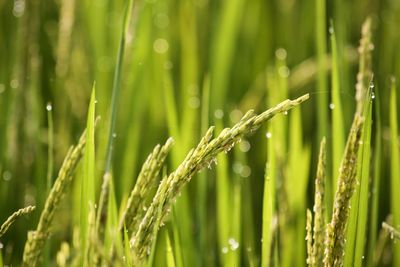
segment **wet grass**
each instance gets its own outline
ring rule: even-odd
[[[0,266],[98,266],[322,266],[400,266],[398,234],[400,229],[398,115],[398,52],[395,44],[400,41],[396,29],[399,8],[396,1],[353,2],[316,0],[298,1],[135,1],[89,1],[63,0],[45,3],[17,0],[0,2],[0,159]]]

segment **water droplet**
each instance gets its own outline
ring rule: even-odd
[[[47,111],[51,111],[52,109],[52,104],[51,103],[47,103],[46,108]]]
[[[220,119],[222,119],[224,115],[224,114],[223,110],[219,109],[215,110],[214,114],[215,118]]]
[[[19,81],[16,79],[14,79],[10,81],[10,84],[11,88],[15,89],[19,87]]]
[[[334,30],[333,26],[330,26],[329,28],[329,32],[330,34],[334,34]]]
[[[234,173],[239,174],[242,172],[243,165],[241,165],[243,164],[239,162],[235,162],[233,165],[233,169]]]
[[[286,66],[281,66],[278,70],[278,72],[281,77],[286,78],[290,75],[290,71],[288,67]]]
[[[222,249],[222,253],[225,254],[229,253],[228,252],[228,248],[227,247],[223,247]]]
[[[12,175],[10,171],[4,171],[3,176],[3,180],[6,181],[10,181],[12,177]]]
[[[241,171],[240,175],[245,178],[249,177],[251,173],[251,168],[249,166],[245,165],[244,165]]]
[[[371,94],[371,99],[375,99],[375,95],[373,91]]]
[[[284,111],[283,113],[284,115],[288,115],[288,111]]]
[[[280,60],[282,60],[286,59],[287,55],[287,51],[283,48],[278,48],[280,49],[277,49],[275,53],[276,57]]]
[[[239,149],[243,152],[248,152],[250,150],[251,146],[249,142],[245,140],[244,141],[240,143]]]
[[[114,132],[112,135],[113,138],[116,138],[117,136],[116,132],[115,134]]]
[[[373,49],[374,51],[374,44],[370,44],[368,47],[368,49],[372,51]]]
[[[13,11],[12,11],[14,16],[16,17],[20,17],[24,14],[25,8],[25,1],[23,0],[15,0],[14,2]]]
[[[268,138],[268,139],[272,137],[272,133],[271,132],[267,132],[266,134],[266,138]]]
[[[195,109],[199,108],[200,106],[200,99],[198,97],[194,96],[192,97],[190,97],[188,101],[188,104],[190,108]]]
[[[233,123],[237,123],[243,116],[243,113],[238,109],[234,109],[230,114],[230,118]]]
[[[234,251],[239,248],[239,244],[234,238],[230,238],[228,241],[229,245],[230,245],[230,249],[233,251]]]
[[[335,107],[335,104],[334,103],[330,103],[329,106],[329,107],[332,111]]]
[[[162,54],[167,52],[169,48],[169,44],[167,40],[162,38],[158,38],[160,39],[156,39],[153,44],[153,48],[156,53]]]

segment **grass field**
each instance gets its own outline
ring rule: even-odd
[[[169,267],[198,266],[299,266],[400,266],[400,164],[398,118],[400,63],[400,1],[251,0],[214,1],[206,0],[96,0],[62,0],[52,1],[0,0],[0,266],[165,266]]]

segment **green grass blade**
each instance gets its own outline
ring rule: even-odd
[[[215,39],[213,43],[211,55],[211,94],[210,105],[212,111],[223,106],[229,83],[229,75],[231,64],[233,61],[236,42],[235,40],[237,36],[242,14],[241,9],[242,11],[245,1],[241,0],[235,0],[233,1],[226,1],[222,2],[222,7],[220,10],[220,17],[214,35]]]
[[[90,230],[89,214],[91,207],[94,208],[95,202],[95,136],[94,132],[95,122],[95,100],[96,102],[95,86],[93,86],[88,112],[87,121],[86,141],[86,145],[84,155],[84,163],[83,176],[81,180],[81,204],[82,202],[80,217],[80,242],[82,250],[81,263],[84,266],[88,266],[88,257],[89,246]]]
[[[371,144],[372,113],[372,103],[370,95],[367,100],[365,105],[364,116],[365,119],[363,133],[363,137],[362,141],[363,143],[361,151],[362,155],[361,172],[359,176],[360,178],[360,190],[358,211],[357,228],[356,242],[355,247],[355,251],[354,266],[360,267],[364,265],[365,259],[365,255],[364,251],[366,240],[367,234],[366,230],[368,225],[368,217],[369,203],[368,199],[370,191],[369,189],[370,177],[370,166]]]
[[[208,203],[207,198],[208,192],[207,188],[208,182],[207,171],[202,171],[204,172],[199,173],[197,181],[197,210],[199,235],[199,251],[201,255],[208,255],[208,252],[212,249],[208,241],[207,243],[208,216],[207,211]],[[201,133],[205,132],[209,126],[209,106],[210,84],[209,78],[210,77],[206,76],[203,83],[201,114]],[[202,264],[208,264],[205,260],[207,259],[203,258]]]
[[[216,187],[217,220],[218,242],[218,254],[220,258],[220,264],[223,266],[228,266],[228,255],[229,250],[228,246],[228,242],[231,225],[231,220],[232,218],[231,209],[226,208],[230,206],[231,194],[229,179],[229,173],[228,168],[229,165],[227,156],[221,153],[217,156],[216,177],[215,181],[216,183],[215,187]],[[221,132],[222,128],[222,121],[218,120],[216,123],[216,130]]]
[[[398,146],[398,126],[397,103],[397,91],[395,81],[392,82],[390,97],[390,132],[391,154],[391,162],[390,166],[391,170],[391,211],[393,218],[393,224],[396,228],[400,223],[400,205],[398,205],[398,198],[400,195],[400,158]],[[395,266],[400,266],[400,243],[398,242],[393,244],[394,249],[393,254],[394,255],[393,264]]]
[[[171,240],[170,240],[168,231],[165,231],[165,240],[166,246],[165,244],[166,252],[166,266],[169,267],[176,267],[175,262],[173,250],[171,243]]]
[[[128,32],[130,17],[132,10],[133,0],[129,0],[126,7],[124,15],[122,28],[119,46],[116,66],[114,76],[112,94],[110,107],[111,111],[108,132],[107,150],[106,151],[104,172],[102,189],[100,195],[97,213],[96,216],[96,228],[100,227],[99,226],[100,217],[102,216],[104,206],[107,201],[108,191],[108,187],[111,169],[112,161],[113,149],[116,136],[116,123],[118,107],[118,100],[120,91],[121,75],[123,63],[125,48],[126,36]]]
[[[263,199],[262,232],[262,240],[261,267],[267,267],[271,266],[271,260],[272,256],[271,253],[272,249],[273,231],[273,217],[275,213],[276,185],[276,166],[274,148],[273,144],[276,137],[272,135],[272,125],[269,125],[267,133],[268,142],[267,153],[267,161],[264,174],[264,188]]]
[[[130,251],[129,239],[128,232],[125,225],[124,226],[124,249],[125,265],[127,267],[133,266],[133,260]]]
[[[48,103],[46,107],[47,112],[48,124],[48,153],[47,182],[47,194],[49,193],[51,188],[53,171],[54,167],[53,168],[54,162],[53,152],[54,146],[54,133],[52,107],[51,103]]]
[[[332,182],[333,182],[332,187],[333,192],[336,192],[337,184],[337,179],[340,165],[345,144],[343,115],[342,106],[340,95],[341,91],[339,70],[338,61],[339,59],[337,51],[337,45],[335,33],[332,24],[330,28],[330,32],[332,55],[332,92],[331,90],[332,103],[328,105],[332,111],[332,150],[333,156],[332,160],[333,162],[332,167],[333,167],[331,176],[333,177]]]
[[[122,254],[123,250],[123,243],[121,238],[118,217],[118,209],[116,200],[114,183],[112,178],[110,178],[109,199],[107,209],[107,218],[105,230],[104,245],[104,252],[106,253],[106,257],[113,257],[114,249],[116,250],[116,254],[119,258]]]
[[[121,76],[124,56],[125,48],[126,36],[128,33],[128,29],[130,20],[130,16],[132,11],[133,0],[129,0],[126,7],[123,21],[123,25],[122,30],[118,52],[117,62],[114,75],[112,94],[111,103],[111,107],[110,122],[108,134],[108,142],[106,155],[105,168],[105,174],[111,170],[112,158],[112,154],[116,133],[115,134],[117,112],[118,108],[118,101],[120,90]]]
[[[317,140],[321,140],[323,136],[326,136],[328,129],[328,124],[327,126],[328,118],[328,94],[325,92],[328,92],[328,81],[327,72],[325,68],[326,62],[327,45],[326,36],[327,27],[326,26],[326,0],[315,0],[316,4],[315,11],[316,9],[316,24],[316,33],[315,35],[316,39],[317,61],[318,68],[317,69],[317,91],[319,92],[317,95],[317,104],[318,136]]]
[[[378,229],[380,228],[378,225],[378,218],[380,197],[381,177],[381,170],[382,150],[382,136],[380,104],[379,91],[377,90],[375,94],[376,95],[375,106],[374,110],[376,115],[375,116],[375,127],[376,131],[375,136],[375,143],[373,151],[373,168],[374,168],[371,192],[371,211],[369,232],[368,236],[369,238],[368,242],[367,263],[367,267],[372,267],[376,260],[374,254],[377,238]]]

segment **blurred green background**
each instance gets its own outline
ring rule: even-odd
[[[278,156],[284,166],[277,169],[294,176],[302,175],[302,185],[293,180],[286,194],[304,188],[299,197],[298,210],[305,218],[305,208],[313,205],[313,192],[319,142],[326,135],[328,143],[328,162],[332,162],[331,108],[331,92],[329,25],[333,25],[337,38],[340,94],[343,112],[343,134],[347,135],[353,115],[356,75],[358,70],[357,55],[362,23],[369,15],[372,19],[374,84],[381,111],[374,114],[381,122],[382,155],[380,159],[380,188],[378,222],[383,221],[390,211],[390,190],[390,167],[389,99],[390,77],[400,75],[400,30],[400,0],[375,1],[267,0],[241,0],[221,1],[199,0],[135,0],[125,50],[118,107],[115,148],[113,152],[113,172],[118,202],[126,200],[144,160],[156,144],[165,142],[168,136],[174,137],[175,143],[169,163],[168,172],[178,165],[188,150],[196,144],[209,125],[232,126],[249,108],[261,112],[287,98],[310,92],[310,99],[295,113],[275,119],[286,125],[283,132],[273,132],[283,140]],[[92,85],[96,82],[97,114],[102,117],[96,130],[97,191],[100,187],[106,149],[113,77],[116,64],[125,1],[119,0],[62,0],[50,1],[0,0],[0,223],[14,211],[26,205],[37,205],[35,212],[18,220],[1,240],[4,263],[20,262],[27,231],[35,228],[51,184],[70,145],[76,143],[86,124],[87,111]],[[241,254],[235,262],[245,266],[259,266],[260,260],[264,170],[267,159],[267,127],[239,145],[232,155],[221,158],[216,171],[208,170],[194,178],[177,203],[177,212],[167,230],[180,232],[184,265],[208,266],[221,265],[219,251],[228,245],[221,244],[221,225],[231,222],[231,229],[238,227]],[[79,219],[79,181],[70,188],[57,215],[49,248],[49,262],[53,263],[62,239],[73,243],[74,226]],[[306,257],[304,246],[282,266],[304,266]],[[289,242],[294,249],[305,240],[305,223],[299,223],[301,232]],[[228,214],[237,208],[240,214],[234,219],[221,218],[223,208]],[[294,216],[291,209],[285,211],[285,199],[277,197],[280,210]],[[317,5],[326,4],[324,16],[317,16]],[[219,200],[222,188],[226,188],[226,198]],[[292,170],[284,164],[296,161]],[[300,144],[296,151],[290,148],[296,142]],[[328,56],[328,61],[321,61],[325,52]],[[379,230],[376,225],[372,232],[376,235]],[[277,188],[284,186],[278,178]],[[225,187],[217,181],[227,181]],[[333,163],[328,163],[331,173]]]

